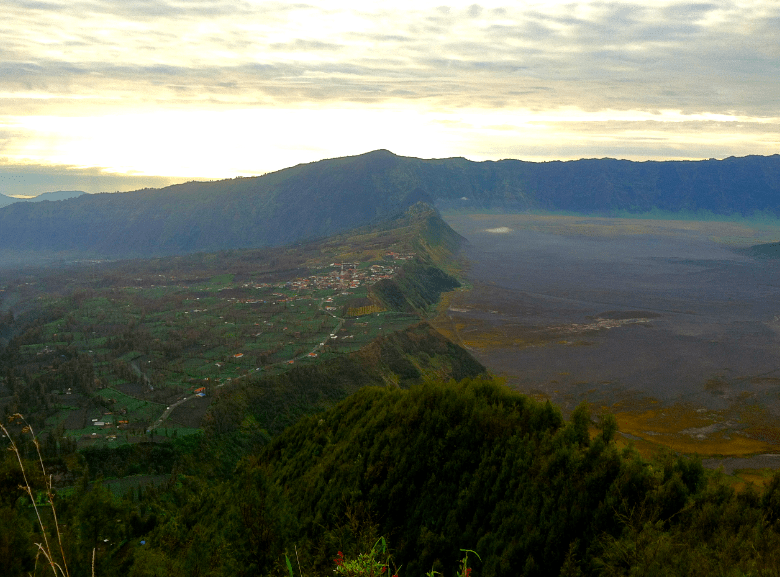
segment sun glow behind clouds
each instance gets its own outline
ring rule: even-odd
[[[31,116],[8,119],[4,126],[35,135],[14,148],[4,151],[10,161],[105,167],[108,172],[210,178],[257,174],[327,157],[352,155],[384,147],[404,156],[433,157],[464,156],[476,160],[515,156],[545,161],[553,150],[559,160],[598,156],[599,146],[622,146],[625,153],[620,158],[655,158],[646,147],[640,154],[632,153],[630,145],[649,144],[659,150],[657,158],[685,158],[684,147],[711,147],[714,132],[724,147],[738,145],[749,119],[733,115],[685,115],[678,111],[584,111],[574,108],[544,111],[465,109],[430,111],[400,103],[386,108],[277,109],[162,111],[86,117]],[[780,119],[760,119],[757,125],[753,151],[760,144],[769,152],[775,137],[772,129]],[[666,127],[669,122],[679,125],[672,136]],[[729,126],[738,124],[741,132],[732,134]],[[770,131],[762,139],[760,124]],[[710,127],[702,133],[702,124]]]
[[[213,178],[255,174],[325,157],[358,154],[372,149],[387,148],[415,156],[428,156],[431,150],[449,155],[455,151],[442,146],[443,130],[433,119],[413,109],[362,109],[300,110],[255,109],[251,110],[158,112],[97,117],[30,117],[18,119],[17,128],[35,132],[37,136],[12,153],[11,158],[21,162],[50,162],[67,165],[95,165],[105,167],[108,171],[156,175],[193,175],[198,177]]]
[[[214,178],[261,173],[308,161],[387,148],[398,154],[425,157],[463,156],[477,160],[507,158],[545,160],[608,156],[633,159],[689,159],[778,152],[780,141],[777,95],[780,91],[780,4],[775,0],[716,0],[702,4],[687,1],[589,0],[499,2],[400,0],[391,4],[320,0],[299,4],[273,1],[107,0],[11,0],[0,19],[0,157],[7,163],[102,167],[117,172]]]

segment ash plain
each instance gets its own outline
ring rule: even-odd
[[[780,260],[754,258],[741,250],[752,245],[780,240],[780,223],[661,220],[527,214],[444,213],[446,222],[468,240],[464,252],[470,289],[453,295],[445,315],[453,334],[493,372],[505,376],[510,387],[549,398],[568,411],[583,399],[609,410],[641,410],[649,406],[688,406],[692,412],[716,412],[725,429],[745,432],[752,412],[776,431],[762,440],[780,447],[775,424],[780,416]]]

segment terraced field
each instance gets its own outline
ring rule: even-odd
[[[46,420],[35,423],[40,432],[54,431],[81,446],[131,443],[154,437],[189,434],[197,431],[202,417],[218,390],[252,376],[285,372],[293,365],[309,364],[360,349],[378,337],[402,329],[420,320],[416,314],[388,311],[368,293],[376,281],[393,278],[402,263],[414,255],[391,252],[371,261],[348,261],[331,252],[312,262],[298,255],[292,270],[247,272],[245,264],[241,273],[224,272],[198,279],[189,275],[137,273],[136,277],[122,276],[105,286],[78,289],[65,296],[43,289],[34,301],[36,319],[16,340],[17,370],[26,372],[28,380],[39,382],[43,399],[27,398],[28,405],[44,401]],[[0,395],[16,392],[13,382],[0,378]]]

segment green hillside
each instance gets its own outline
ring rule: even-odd
[[[39,432],[80,448],[158,440],[192,433],[207,425],[232,430],[244,418],[229,407],[262,401],[281,409],[261,421],[260,428],[276,433],[301,415],[325,408],[364,385],[390,383],[406,387],[426,377],[459,378],[484,372],[484,368],[421,322],[442,293],[458,286],[457,280],[437,267],[450,265],[462,239],[429,208],[420,204],[394,219],[315,242],[286,248],[201,254],[145,260],[83,265],[58,270],[10,272],[0,276],[0,407],[6,414],[23,413]],[[385,298],[387,285],[394,287],[394,301]]]
[[[0,458],[0,566],[5,577],[49,573],[36,542],[72,577],[306,576],[345,575],[350,561],[367,555],[399,576],[454,575],[467,549],[471,576],[624,575],[776,575],[780,560],[780,474],[759,491],[750,485],[737,492],[716,472],[706,472],[699,461],[665,451],[646,461],[623,439],[617,444],[615,418],[579,406],[566,421],[558,407],[510,391],[464,350],[433,330],[425,320],[443,293],[458,286],[455,257],[462,241],[427,204],[417,203],[398,217],[318,241],[273,249],[234,250],[145,260],[84,264],[45,272],[28,269],[0,275],[0,400],[3,425]],[[385,542],[389,550],[371,553],[373,545]]]
[[[361,530],[385,535],[393,548],[395,562],[405,575],[421,575],[432,568],[452,576],[462,548],[475,550],[483,560],[475,565],[477,575],[667,574],[706,575],[768,570],[776,567],[778,536],[773,501],[779,478],[762,499],[750,492],[737,495],[705,474],[700,463],[668,454],[649,464],[632,452],[618,450],[612,441],[614,422],[608,415],[592,420],[585,407],[579,407],[565,423],[556,407],[513,393],[491,380],[470,380],[459,383],[430,383],[408,390],[364,389],[325,414],[300,421],[239,469],[241,474],[263,479],[294,520],[292,529],[307,564],[325,575],[334,549],[356,554]]]
[[[581,405],[566,422],[555,406],[514,393],[492,379],[477,378],[456,382],[429,381],[406,390],[393,387],[366,387],[324,412],[301,419],[259,450],[252,450],[232,470],[220,473],[231,435],[210,435],[172,443],[173,473],[166,482],[150,476],[128,477],[122,497],[99,484],[77,483],[73,490],[55,498],[71,576],[90,575],[93,549],[97,576],[288,575],[285,558],[291,560],[293,575],[330,576],[342,560],[354,560],[384,536],[390,556],[374,555],[397,575],[454,574],[465,549],[476,552],[469,559],[474,576],[621,575],[775,575],[780,559],[780,475],[773,478],[762,495],[749,488],[737,494],[716,474],[705,472],[700,462],[664,452],[651,461],[614,444],[615,422],[609,415],[593,416]],[[8,490],[19,477],[8,458],[0,470],[3,487],[0,558],[10,577],[31,569],[33,520],[18,489]]]

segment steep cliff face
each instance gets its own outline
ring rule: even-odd
[[[301,165],[260,177],[208,182],[193,182],[161,189],[115,194],[85,195],[58,203],[15,203],[0,209],[0,249],[22,250],[115,258],[279,245],[327,236],[394,216],[420,201],[446,208],[519,210],[536,209],[598,213],[664,211],[708,212],[725,215],[750,215],[757,212],[780,216],[780,156],[732,158],[721,161],[683,162],[633,162],[608,159],[539,163],[511,160],[475,163],[461,158],[430,160],[401,157],[382,150],[361,155]]]

